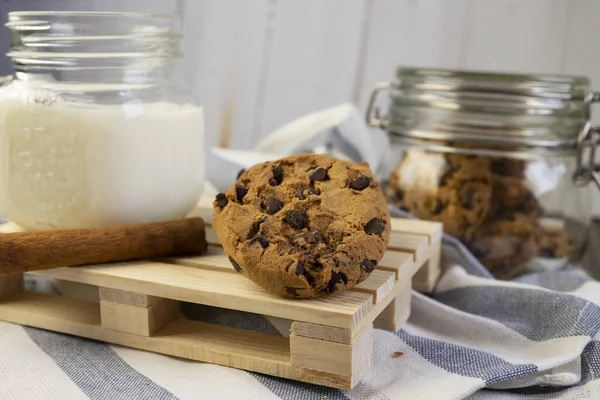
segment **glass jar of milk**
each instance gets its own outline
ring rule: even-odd
[[[158,221],[182,218],[195,207],[204,186],[203,112],[189,92],[176,87],[180,35],[178,16],[172,15],[121,13],[32,12],[9,13],[10,48],[7,55],[12,61],[15,73],[10,82],[0,87],[0,213],[21,227],[30,230],[90,227]]]

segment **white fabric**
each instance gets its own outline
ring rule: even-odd
[[[87,398],[84,394],[63,372],[60,367],[37,346],[28,336],[22,327],[6,323],[0,321],[0,399],[40,400],[51,399],[64,399],[83,400]]]

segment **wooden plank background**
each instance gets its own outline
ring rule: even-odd
[[[343,102],[353,102],[363,112],[371,89],[376,82],[393,78],[394,70],[398,65],[547,73],[585,74],[590,77],[596,89],[600,91],[600,52],[596,45],[597,19],[600,14],[600,2],[592,0],[497,0],[491,1],[459,0],[127,0],[0,0],[0,18],[4,21],[7,11],[21,9],[57,9],[168,12],[176,12],[182,16],[185,38],[182,45],[185,55],[182,74],[185,84],[192,89],[205,107],[209,145],[226,145],[236,148],[250,148],[276,127],[303,114]],[[590,193],[596,214],[600,216],[600,192],[594,188]],[[0,34],[0,52],[4,53],[7,45],[6,33]],[[0,64],[0,74],[8,72],[8,64],[4,59]],[[593,119],[600,122],[600,108]],[[220,136],[227,140],[218,144]]]

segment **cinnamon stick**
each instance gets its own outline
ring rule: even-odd
[[[0,234],[0,276],[69,266],[75,266],[161,257],[195,255],[203,253],[207,247],[204,221],[199,217],[179,220],[152,223],[115,226],[90,229],[74,229],[22,232]]]

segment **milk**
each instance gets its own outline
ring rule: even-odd
[[[94,227],[119,224],[148,222],[181,218],[194,208],[202,192],[204,181],[203,113],[201,108],[191,104],[183,105],[167,102],[146,103],[133,101],[120,105],[83,104],[56,100],[37,102],[30,101],[31,94],[11,84],[0,89],[0,213],[24,228],[32,230],[63,228]]]

